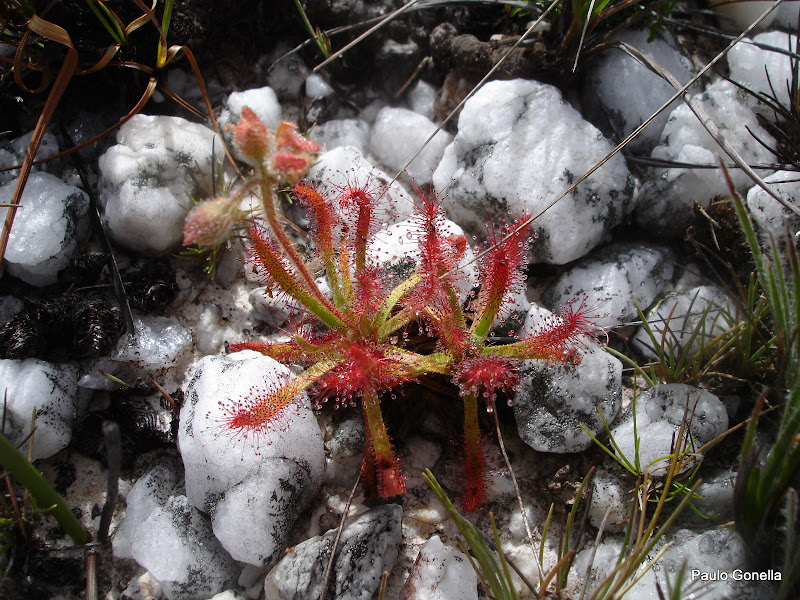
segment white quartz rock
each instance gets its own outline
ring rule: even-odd
[[[386,107],[379,112],[370,134],[370,150],[379,163],[387,167],[394,173],[405,168],[409,176],[420,185],[429,184],[433,172],[441,159],[445,148],[453,139],[452,135],[443,130],[436,133],[437,126],[428,118],[408,109]],[[419,151],[419,155],[406,167],[406,163]],[[426,145],[425,143],[431,135],[435,136]]]
[[[484,235],[486,222],[539,214],[577,178],[584,174],[613,148],[594,126],[584,120],[563,98],[555,87],[534,81],[518,80],[488,82],[465,105],[458,120],[458,133],[446,150],[433,178],[433,184],[439,192],[447,188],[448,198],[445,202],[449,217],[471,234]],[[538,262],[563,264],[581,257],[603,240],[612,228],[619,224],[632,209],[633,180],[621,155],[616,155],[578,187],[550,208],[534,222],[533,229],[538,236],[533,245],[533,257]]]
[[[639,328],[632,338],[633,346],[646,357],[653,359],[657,356],[655,350],[663,346],[667,351],[682,352],[685,345],[692,344],[687,351],[687,356],[696,355],[702,347],[737,324],[735,308],[730,298],[719,288],[712,286],[700,286],[666,297],[646,316],[655,339],[651,338],[644,327]]]
[[[122,126],[117,135],[117,144],[100,157],[99,166],[101,175],[100,200],[104,207],[104,221],[112,238],[129,249],[148,254],[161,254],[170,250],[182,240],[183,227],[189,205],[187,194],[195,194],[197,190],[192,174],[211,180],[212,158],[212,146],[221,153],[221,141],[211,129],[178,117],[150,116],[139,114]]]
[[[156,578],[168,600],[198,600],[207,598],[224,590],[236,580],[239,568],[214,537],[206,517],[191,505],[185,495],[176,495],[171,497],[164,506],[155,508],[141,525],[137,542],[132,549],[133,558]]]
[[[720,160],[729,165],[730,159],[719,147],[686,104],[681,104],[672,113],[662,133],[660,143],[651,154],[651,158],[710,167],[693,169],[678,167],[654,169],[652,178],[643,186],[637,204],[637,224],[661,236],[682,236],[693,219],[693,203],[706,207],[717,197],[730,195],[730,191],[723,172],[717,168]],[[749,165],[774,163],[775,156],[761,144],[774,147],[775,140],[759,123],[754,111],[755,101],[752,97],[742,94],[736,86],[728,81],[720,80],[709,86],[706,91],[693,97],[717,126],[719,132]],[[740,169],[729,169],[728,173],[736,190],[751,185],[751,179]],[[770,174],[759,170],[762,177]]]
[[[135,336],[124,335],[120,338],[114,351],[108,357],[100,359],[80,380],[80,386],[95,389],[113,389],[115,384],[97,372],[98,368],[124,379],[135,380],[141,372],[162,372],[174,366],[192,344],[192,334],[173,317],[165,317],[134,315]]]
[[[145,537],[149,533],[140,527],[156,509],[165,506],[170,498],[181,493],[178,486],[180,465],[174,458],[165,457],[156,460],[149,468],[135,483],[126,496],[126,505],[125,516],[114,534],[113,541],[113,552],[115,556],[125,558],[133,558],[133,549],[139,541],[139,537]]]
[[[274,360],[252,351],[242,351],[224,356],[207,356],[197,361],[194,375],[185,388],[185,401],[181,411],[178,441],[186,472],[186,493],[193,505],[204,511],[210,511],[225,493],[246,480],[261,473],[265,457],[281,457],[293,459],[309,474],[310,481],[317,486],[323,479],[325,460],[322,436],[305,394],[300,394],[295,401],[274,415],[264,427],[247,435],[230,427],[228,421],[238,406],[254,402],[293,377],[288,368]],[[308,486],[307,494],[314,495],[313,486]]]
[[[437,91],[434,86],[420,79],[411,89],[408,96],[409,105],[412,110],[432,121],[435,120],[435,106],[437,98]]]
[[[591,115],[609,120],[618,140],[622,140],[646,120],[674,94],[674,87],[623,51],[612,48],[602,53],[597,60],[589,65],[587,75],[589,85],[585,86],[586,95],[584,105]],[[681,84],[685,84],[693,75],[692,63],[679,49],[675,39],[666,29],[650,40],[651,30],[646,28],[641,30],[627,29],[615,37],[614,41],[623,42],[632,46],[673,75]],[[658,143],[661,133],[670,113],[680,101],[676,100],[653,120],[626,148],[633,152],[649,152]]]
[[[795,52],[798,37],[779,31],[771,31],[756,35],[752,40],[745,38],[733,47],[727,55],[731,79],[744,85],[751,90],[775,98],[784,106],[789,107],[789,93],[792,81],[792,60],[790,56],[777,51],[753,45],[753,42],[788,52]],[[764,110],[764,114],[772,116],[771,111]],[[796,27],[796,13],[793,27]]]
[[[33,131],[17,138],[0,148],[0,169],[4,169],[22,164],[33,133]],[[35,157],[37,161],[47,158],[58,153],[60,149],[56,137],[51,133],[45,131]],[[56,165],[61,165],[59,160],[34,165],[30,168],[32,172],[47,171],[57,175]],[[19,168],[7,171],[0,171],[0,184],[15,181],[19,174]]]
[[[421,228],[419,220],[410,219],[390,226],[377,232],[368,249],[368,255],[376,260],[391,287],[397,285],[413,273],[419,259]],[[468,242],[457,268],[453,273],[462,303],[466,300],[469,293],[477,283],[477,273],[475,261],[475,254]],[[453,236],[465,237],[464,231],[454,221],[442,220],[439,231],[444,239]]]
[[[318,486],[310,481],[309,472],[294,459],[265,457],[260,472],[227,490],[221,499],[216,503],[212,519],[212,527],[215,535],[235,560],[257,566],[272,564],[282,553],[290,531],[308,498],[308,490]]]
[[[305,89],[306,97],[312,99],[324,98],[334,93],[333,89],[321,75],[312,72],[305,80]]]
[[[630,492],[633,483],[631,479],[627,481],[615,473],[601,471],[596,474],[592,482],[593,487],[589,509],[589,520],[592,525],[599,529],[602,524],[604,532],[620,532],[624,531],[630,512],[630,504],[634,497]]]
[[[617,242],[575,263],[547,288],[541,300],[550,309],[555,310],[571,301],[576,302],[584,301],[590,306],[596,307],[600,315],[594,322],[600,327],[616,327],[623,323],[638,320],[637,305],[643,310],[647,309],[666,288],[673,276],[674,253],[666,247],[634,242]]]
[[[711,0],[709,3],[713,10],[721,13],[727,17],[726,21],[726,25],[734,24],[738,26],[738,30],[742,31],[748,27],[768,9],[771,7],[772,3],[768,0],[750,0],[738,2],[732,2],[725,0]],[[769,26],[777,16],[777,9],[766,16],[759,24],[756,30],[762,30]],[[795,22],[791,24],[791,28],[796,26],[796,14],[795,16]]]
[[[581,349],[581,362],[576,365],[540,360],[525,360],[519,386],[513,402],[515,418],[520,436],[525,443],[538,451],[561,453],[579,452],[591,446],[593,440],[581,429],[581,424],[585,425],[593,435],[599,435],[604,429],[603,422],[598,413],[600,411],[607,423],[613,422],[622,407],[622,365],[620,361],[606,353],[595,343],[587,342],[586,347]],[[532,304],[523,328],[527,332],[542,326],[545,321],[556,319],[549,311]]]
[[[673,530],[652,550],[654,554],[664,547],[664,541],[672,544],[650,570],[645,573],[627,592],[627,596],[641,600],[659,600],[660,596],[656,586],[657,580],[662,590],[667,590],[667,579],[674,590],[680,568],[686,568],[684,590],[693,589],[705,598],[753,600],[774,597],[774,590],[770,581],[748,581],[743,578],[752,575],[746,559],[747,551],[745,543],[739,534],[727,527],[698,533],[687,529]],[[592,593],[616,565],[622,543],[621,538],[611,537],[605,539],[596,550],[593,544],[580,551],[574,563],[570,578],[571,584],[586,588],[586,598]],[[588,564],[594,552],[593,563]]]
[[[388,504],[371,509],[346,525],[343,531],[333,567],[328,597],[340,600],[370,600],[378,589],[382,571],[391,571],[398,555],[398,548],[402,535],[402,508],[396,504]],[[336,532],[332,529],[322,536],[317,536],[299,544],[276,565],[268,575],[265,582],[266,597],[276,600],[315,600],[319,598],[322,585],[322,576],[330,554]]]
[[[401,600],[477,600],[477,575],[462,551],[444,545],[438,535],[434,535],[422,546],[401,595]]]
[[[44,286],[56,283],[58,273],[68,266],[86,235],[89,223],[88,219],[89,199],[83,191],[47,173],[35,172],[29,176],[10,234],[4,262],[9,273],[32,285]],[[10,203],[15,185],[14,181],[0,187],[0,203]],[[8,208],[0,208],[0,219],[5,219]]]
[[[268,128],[274,131],[280,123],[281,117],[281,107],[277,97],[272,88],[266,86],[232,93],[227,97],[226,106],[221,113],[218,121],[223,132],[226,124],[235,124],[241,117],[241,112],[244,107],[250,108]]]
[[[66,447],[71,440],[72,425],[78,402],[77,369],[74,365],[49,363],[33,358],[22,360],[0,360],[0,393],[7,401],[7,410],[5,416],[5,434],[12,443],[20,444],[31,432],[31,418],[36,412],[36,428],[32,455],[34,460],[51,456]]]
[[[775,15],[773,25],[782,27],[793,31],[797,26],[798,18],[798,9],[800,9],[800,0],[786,0],[774,11]]]
[[[366,152],[368,144],[370,127],[365,121],[358,119],[338,119],[328,121],[312,129],[311,138],[319,144],[325,151],[344,146],[352,146],[358,149],[362,154]]]
[[[413,213],[414,203],[411,197],[398,181],[392,182],[392,177],[370,163],[356,147],[343,145],[323,153],[309,171],[307,178],[315,184],[320,193],[332,198],[351,185],[366,186],[376,197],[384,194],[378,203],[378,213],[382,221],[389,224],[407,219]]]
[[[690,454],[695,452],[702,446],[727,430],[728,416],[725,407],[717,396],[698,388],[683,384],[662,384],[638,394],[634,412],[633,405],[617,425],[610,432],[620,453],[633,465],[636,457],[634,422],[635,417],[636,435],[639,439],[638,455],[640,467],[646,472],[666,465],[673,446],[679,444]],[[687,421],[684,440],[675,439],[685,414]],[[688,460],[684,470],[688,469],[701,457],[696,456]]]
[[[797,239],[797,235],[800,230],[800,217],[785,207],[759,186],[754,186],[748,191],[746,200],[748,209],[753,220],[758,226],[766,242],[770,236],[780,245],[783,245],[788,228],[789,235]],[[770,189],[790,205],[800,208],[800,182],[796,171],[778,171],[763,179]]]

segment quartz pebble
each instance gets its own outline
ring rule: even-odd
[[[632,345],[645,357],[653,359],[657,357],[655,350],[663,348],[668,352],[686,352],[688,356],[696,355],[701,348],[736,324],[736,312],[731,300],[721,289],[714,286],[698,286],[685,291],[669,295],[646,315],[654,340],[644,327],[640,327],[632,338]],[[686,350],[682,350],[687,344],[691,346]]]
[[[420,80],[410,89],[408,96],[409,106],[413,111],[423,116],[432,121],[435,120],[435,106],[437,98],[437,91],[435,87],[426,81]]]
[[[666,247],[637,242],[617,242],[575,263],[547,288],[542,298],[543,303],[552,310],[571,302],[583,301],[597,309],[599,316],[594,322],[598,327],[611,328],[639,319],[636,306],[645,311],[667,288],[673,277],[675,254]]]
[[[398,545],[401,539],[402,508],[394,503],[371,509],[346,525],[343,530],[330,581],[329,597],[339,600],[369,600],[378,589],[382,571],[391,571],[398,554]],[[314,537],[299,544],[276,565],[268,575],[265,582],[267,597],[276,600],[317,600],[320,595],[323,573],[329,557],[336,531],[331,530],[322,536]]]
[[[448,198],[444,204],[450,218],[473,235],[485,235],[486,223],[527,215],[538,215],[576,179],[586,172],[613,148],[594,126],[584,120],[564,99],[555,87],[534,81],[517,79],[509,81],[493,81],[486,84],[466,102],[458,120],[458,133],[446,149],[433,178],[433,184],[440,193],[447,189]],[[614,226],[619,224],[632,209],[633,180],[621,155],[617,154],[585,181],[538,217],[532,226],[536,236],[532,251],[535,262],[564,264],[583,256],[604,239]]]
[[[2,170],[22,164],[33,133],[30,132],[0,147],[0,185],[16,180],[19,174],[19,169]],[[35,159],[40,160],[57,154],[60,150],[55,136],[49,132],[45,132],[38,148]],[[51,172],[55,175],[57,174],[56,167],[61,164],[59,160],[46,162],[42,164],[33,164],[31,168],[32,173],[43,171]]]
[[[717,167],[721,159],[727,164],[731,161],[700,123],[688,105],[682,103],[671,114],[662,132],[659,144],[652,153],[650,158],[702,166],[706,168],[691,169],[682,167],[652,169],[650,178],[643,186],[640,193],[636,218],[638,226],[660,236],[682,236],[693,219],[693,203],[706,207],[717,197],[730,195],[730,191],[723,172]],[[710,85],[705,92],[692,96],[717,126],[719,132],[730,144],[747,164],[769,164],[775,161],[774,155],[764,147],[775,147],[775,140],[759,123],[755,113],[756,99],[741,93],[738,87],[728,81],[720,80]],[[740,169],[728,169],[734,188],[741,189],[751,185],[751,179]],[[758,171],[763,178],[770,172]]]
[[[728,427],[728,415],[725,407],[718,397],[699,388],[683,384],[661,384],[637,395],[635,410],[633,405],[611,432],[619,455],[634,465],[637,454],[635,434],[638,439],[638,463],[645,472],[657,469],[661,473],[678,444],[689,455],[695,453],[701,447],[726,431]],[[683,471],[691,468],[702,455],[687,456]],[[685,439],[680,441],[676,438],[684,418],[686,418]]]
[[[101,175],[100,200],[104,210],[103,219],[110,236],[117,242],[129,249],[146,254],[163,254],[178,245],[182,239],[184,221],[190,204],[187,195],[197,193],[196,178],[211,180],[212,160],[212,148],[222,149],[221,141],[211,129],[178,117],[144,115],[139,113],[122,126],[117,135],[117,143],[99,158],[99,167]]]
[[[197,509],[213,514],[213,531],[223,545],[237,560],[258,566],[268,565],[283,551],[287,535],[298,515],[315,493],[323,479],[325,460],[321,433],[304,393],[256,431],[238,432],[227,423],[239,404],[257,401],[293,377],[289,369],[272,359],[252,351],[243,351],[224,356],[207,356],[196,362],[194,374],[185,389],[185,400],[180,416],[178,443],[185,467],[186,496]]]
[[[155,578],[168,600],[201,600],[222,591],[235,580],[238,570],[235,563],[214,537],[207,518],[190,505],[180,486],[180,465],[175,459],[165,457],[154,462],[128,492],[126,515],[115,534],[113,548],[115,556],[133,558]]]
[[[599,121],[606,120],[614,133],[613,138],[622,141],[657,110],[674,94],[674,88],[666,81],[620,49],[612,48],[602,53],[599,58],[588,66],[585,105],[591,116]],[[693,75],[692,63],[680,50],[674,37],[665,29],[654,36],[649,28],[640,30],[627,29],[614,37],[614,41],[631,45],[651,60],[672,74],[681,84],[685,84]],[[677,100],[662,112],[635,138],[626,147],[629,151],[639,153],[650,152],[657,143],[671,111],[681,102]]]
[[[452,135],[444,131],[436,132],[437,126],[425,116],[407,109],[386,107],[379,112],[370,134],[370,151],[380,163],[394,172],[405,169],[408,175],[420,185],[429,184],[433,172],[441,159],[446,146],[453,140]],[[411,164],[405,165],[416,155]],[[430,136],[434,137],[428,142]]]
[[[399,600],[477,600],[477,575],[462,551],[444,545],[438,535],[434,535],[422,546]]]
[[[236,123],[241,117],[243,107],[249,107],[267,127],[274,131],[280,123],[281,117],[281,106],[275,93],[271,87],[265,86],[231,93],[225,103],[226,107],[222,111],[218,120],[221,130],[225,131],[227,125]]]
[[[81,377],[80,386],[93,389],[114,389],[118,385],[99,373],[98,369],[112,374],[123,380],[136,381],[142,372],[156,373],[165,371],[175,366],[191,345],[192,341],[191,333],[179,323],[175,317],[164,317],[136,315],[134,319],[135,336],[124,335],[119,340],[114,351],[108,356],[100,359]]]
[[[518,390],[514,398],[514,413],[519,433],[523,441],[537,451],[560,453],[578,452],[589,448],[593,442],[581,427],[582,423],[594,435],[599,435],[605,428],[599,414],[609,423],[614,421],[622,407],[622,364],[593,343],[588,343],[583,350],[580,364],[574,365],[541,360],[524,361]],[[557,318],[541,307],[532,304],[523,329],[530,331],[545,320]]]
[[[751,217],[760,229],[763,241],[768,243],[770,235],[781,247],[784,243],[788,228],[789,235],[797,237],[800,227],[800,217],[785,207],[759,186],[754,186],[748,191],[746,201]],[[800,183],[797,172],[791,171],[778,171],[764,179],[770,189],[790,205],[800,208]]]
[[[79,397],[77,384],[78,370],[74,365],[49,363],[33,358],[22,360],[0,360],[0,393],[7,403],[3,421],[5,426],[4,435],[15,445],[23,442],[31,432],[31,419],[35,411],[36,423],[32,455],[33,460],[49,457],[66,447],[71,440],[73,419],[77,409]]]
[[[362,154],[366,153],[368,147],[370,127],[366,122],[360,119],[335,119],[316,126],[310,135],[325,151],[340,147],[347,146],[353,146]]]
[[[369,255],[374,257],[390,287],[396,286],[413,274],[419,259],[421,231],[419,219],[410,219],[389,226],[377,232],[368,250]],[[475,254],[470,245],[466,243],[463,253],[453,272],[457,290],[462,303],[466,300],[469,293],[477,283],[477,271],[475,267]],[[466,241],[465,233],[456,223],[444,219],[437,225],[444,239],[462,238]]]
[[[701,590],[702,597],[716,599],[733,598],[744,600],[755,600],[774,597],[773,583],[769,581],[748,581],[743,576],[752,572],[747,563],[747,550],[744,541],[737,532],[726,528],[717,528],[700,533],[687,529],[672,530],[653,550],[653,554],[663,548],[665,541],[672,544],[654,565],[628,590],[627,595],[638,600],[660,600],[657,584],[664,590],[669,589],[667,581],[674,588],[680,568],[686,569],[684,589]],[[610,537],[602,541],[598,547],[591,544],[579,552],[575,561],[570,582],[585,589],[588,597],[616,565],[623,542],[620,537]],[[716,577],[711,580],[701,580],[701,576]]]
[[[789,93],[792,82],[792,60],[789,55],[760,46],[756,46],[751,42],[789,52],[795,52],[798,37],[779,31],[771,31],[756,35],[752,40],[745,38],[733,47],[727,55],[731,79],[744,85],[751,91],[775,98],[784,106],[789,107]],[[771,111],[765,109],[763,114],[771,116]],[[795,9],[795,22],[792,27],[796,27],[797,14]]]
[[[320,155],[318,161],[310,168],[307,179],[315,184],[320,193],[333,197],[352,186],[366,186],[376,197],[383,194],[380,204],[382,220],[387,224],[406,220],[413,212],[413,200],[400,183],[370,163],[358,149],[352,146],[336,147]]]
[[[43,286],[55,284],[61,271],[65,269],[76,254],[88,231],[88,224],[89,197],[81,190],[48,173],[36,172],[30,175],[17,210],[4,258],[5,267],[9,273],[32,285]],[[14,181],[0,187],[0,204],[9,203],[15,186]],[[9,209],[0,207],[0,219],[4,220]]]

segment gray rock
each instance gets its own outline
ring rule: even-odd
[[[537,215],[575,180],[586,172],[613,148],[594,126],[583,120],[554,87],[536,81],[519,80],[493,81],[481,88],[465,105],[459,118],[457,135],[446,150],[433,179],[434,186],[441,191],[447,187],[448,199],[445,204],[449,217],[470,233],[483,236],[486,222],[523,215]],[[612,228],[619,224],[632,209],[633,180],[621,155],[616,155],[573,192],[562,199],[536,220],[533,228],[538,236],[533,247],[534,261],[563,265],[582,256],[601,242]]]
[[[583,105],[592,117],[609,122],[615,138],[620,141],[645,121],[673,95],[674,89],[670,84],[620,49],[612,48],[602,53],[588,68]],[[642,52],[645,56],[664,68],[683,84],[690,80],[694,70],[690,60],[680,50],[674,37],[666,30],[660,31],[651,42],[652,30],[647,28],[637,31],[628,29],[614,37],[614,41],[627,43]],[[670,112],[681,102],[676,100],[627,145],[627,150],[640,153],[650,152],[657,143]]]
[[[728,416],[725,407],[718,397],[699,388],[683,384],[661,384],[637,395],[636,404],[630,408],[617,425],[612,428],[611,434],[619,451],[631,464],[635,464],[637,452],[635,445],[634,424],[635,417],[636,435],[639,439],[638,462],[642,471],[654,471],[658,474],[663,474],[669,456],[679,444],[686,453],[697,452],[702,446],[727,430],[728,426]],[[702,456],[687,457],[683,471],[690,469]],[[682,441],[676,438],[685,415],[687,423]]]
[[[9,237],[4,263],[9,273],[32,285],[39,286],[51,285],[57,282],[58,273],[67,267],[74,256],[87,233],[89,224],[88,218],[89,198],[83,191],[48,173],[37,172],[30,175],[21,199]],[[10,203],[15,185],[14,181],[0,187],[0,203]],[[0,208],[0,219],[4,219],[9,208]]]
[[[0,296],[0,327],[6,323],[17,314],[23,310],[24,304],[21,300],[13,296],[7,295],[3,296]]]
[[[515,417],[520,436],[525,443],[539,451],[562,453],[578,452],[586,449],[592,445],[592,440],[581,428],[582,423],[596,436],[605,430],[598,409],[608,423],[613,422],[622,407],[621,384],[622,364],[593,343],[583,354],[580,364],[572,365],[540,360],[524,362],[518,391],[513,401]],[[549,315],[548,311],[532,305],[523,329],[529,330]]]
[[[394,503],[371,509],[344,527],[330,582],[329,597],[339,600],[369,600],[377,590],[382,572],[390,571],[397,558],[402,532],[402,508]],[[317,600],[321,590],[322,578],[332,547],[336,531],[332,529],[322,536],[315,537],[295,546],[294,551],[281,560],[268,575],[265,582],[267,597],[283,600]]]
[[[675,255],[669,248],[637,242],[619,242],[611,245],[577,262],[548,287],[542,297],[543,304],[550,309],[555,310],[571,301],[580,301],[583,297],[589,306],[597,306],[602,316],[595,321],[599,327],[612,328],[626,322],[638,320],[636,304],[644,311],[664,292],[673,277]]]

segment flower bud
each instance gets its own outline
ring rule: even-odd
[[[273,136],[266,126],[258,117],[255,112],[248,107],[243,107],[241,115],[241,119],[235,128],[234,137],[234,143],[239,151],[245,158],[258,163],[263,161],[270,148],[273,141]]]
[[[307,139],[299,133],[297,131],[296,125],[289,122],[283,121],[278,127],[275,134],[276,145],[279,151],[283,150],[294,153],[306,152],[315,154],[320,152],[320,146],[315,142]]]
[[[184,227],[183,245],[188,245],[192,244],[210,246],[221,244],[228,239],[234,227],[241,217],[237,201],[226,196],[220,196],[197,205],[188,213]]]

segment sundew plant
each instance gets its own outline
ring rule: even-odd
[[[568,306],[562,313],[508,344],[494,345],[490,334],[494,321],[505,313],[525,283],[524,273],[531,235],[525,216],[489,232],[489,243],[478,259],[480,289],[465,309],[458,291],[465,273],[458,267],[468,245],[466,237],[448,232],[440,200],[416,187],[414,238],[417,246],[415,271],[397,284],[369,249],[381,226],[381,200],[368,183],[351,182],[329,197],[301,180],[320,148],[284,123],[273,133],[247,108],[233,135],[236,147],[255,170],[242,189],[255,190],[262,201],[265,225],[251,225],[249,262],[268,285],[295,301],[315,324],[299,330],[288,343],[232,343],[229,351],[254,350],[284,363],[302,363],[306,370],[278,387],[236,400],[228,410],[221,427],[232,436],[254,436],[282,425],[281,413],[306,391],[318,407],[328,400],[343,405],[361,405],[365,422],[365,444],[360,472],[366,499],[395,496],[406,492],[405,477],[382,416],[381,401],[392,401],[396,387],[412,384],[424,376],[444,376],[453,382],[464,404],[462,505],[470,511],[484,503],[488,474],[479,425],[479,402],[493,412],[496,400],[516,389],[520,360],[537,359],[579,363],[580,349],[593,324],[586,305]],[[280,222],[278,186],[291,186],[291,197],[307,208],[312,226],[313,256],[306,261]],[[229,211],[219,199],[206,210],[201,203],[188,218],[186,231],[197,237],[198,231],[218,228],[217,212],[227,227]],[[407,333],[416,327],[433,340],[426,354],[410,348]],[[320,288],[321,279],[308,264],[322,265],[329,290]],[[242,192],[232,195],[230,202],[238,202]]]

